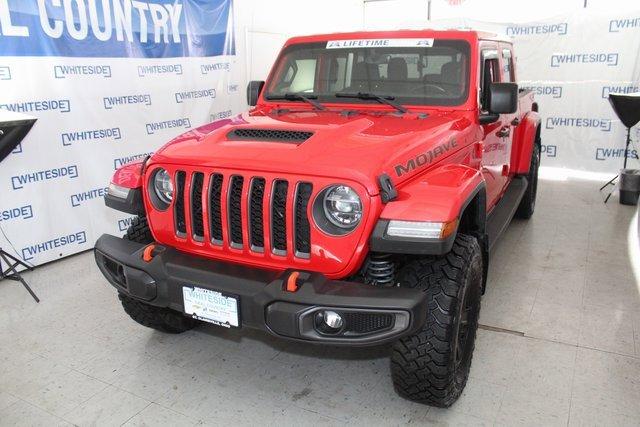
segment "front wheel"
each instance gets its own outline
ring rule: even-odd
[[[479,243],[474,236],[459,234],[451,251],[444,256],[430,257],[411,262],[400,271],[399,278],[401,286],[423,289],[427,296],[428,306],[427,318],[422,329],[411,335],[402,338],[394,344],[391,360],[391,370],[394,386],[400,395],[411,400],[439,407],[449,407],[458,399],[466,384],[470,369],[477,328],[483,280],[483,258]]]

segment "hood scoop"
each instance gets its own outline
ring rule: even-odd
[[[227,139],[230,140],[255,141],[261,141],[285,143],[297,144],[301,144],[312,136],[314,132],[270,129],[241,128],[233,130],[227,134]]]

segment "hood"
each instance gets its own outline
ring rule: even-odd
[[[378,177],[384,173],[388,174],[396,186],[435,162],[435,158],[443,159],[463,146],[461,134],[472,127],[469,113],[464,111],[396,114],[387,112],[346,114],[335,111],[302,111],[282,114],[259,115],[248,112],[234,118],[211,123],[188,132],[176,138],[159,150],[152,158],[152,162],[217,168],[227,168],[251,171],[279,172],[312,176],[320,176],[350,179],[362,183],[372,196],[378,193]],[[406,167],[417,161],[420,167],[411,169]]]

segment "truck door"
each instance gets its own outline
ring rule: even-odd
[[[487,199],[488,207],[492,208],[500,197],[508,182],[508,173],[510,150],[510,126],[507,115],[501,115],[496,122],[482,125],[484,132],[483,156],[481,168],[487,187]],[[481,113],[488,113],[488,97],[490,84],[494,82],[500,82],[502,77],[501,66],[497,44],[492,43],[481,46],[480,77],[480,107]]]

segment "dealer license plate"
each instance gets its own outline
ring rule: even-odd
[[[196,287],[183,286],[184,312],[196,319],[229,328],[232,327],[239,327],[239,320],[238,299],[234,297],[224,295],[219,292]]]

